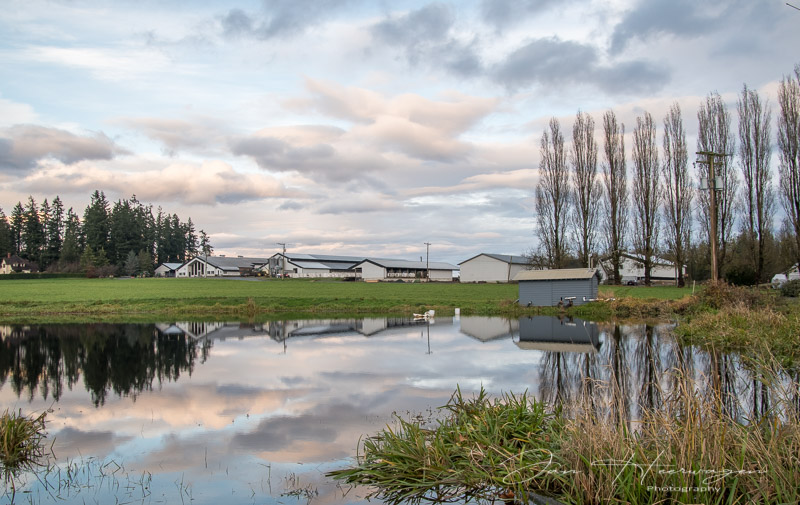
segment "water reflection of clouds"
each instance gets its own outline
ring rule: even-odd
[[[286,472],[298,471],[296,467],[341,461],[353,456],[358,439],[393,422],[393,413],[402,416],[424,415],[447,402],[457,385],[468,395],[484,386],[491,393],[526,391],[547,398],[578,396],[587,373],[593,379],[611,382],[633,402],[657,400],[644,386],[663,377],[663,371],[686,358],[703,371],[714,368],[706,357],[677,353],[668,335],[669,326],[634,325],[625,329],[612,324],[598,326],[599,353],[525,351],[515,345],[521,323],[497,318],[440,318],[431,326],[401,326],[380,331],[381,321],[369,321],[369,336],[357,332],[316,337],[311,329],[280,341],[265,333],[255,336],[244,326],[238,329],[249,338],[214,339],[203,362],[197,359],[190,371],[182,373],[177,381],[156,381],[133,397],[107,396],[104,404],[96,408],[79,386],[64,392],[49,418],[51,431],[56,437],[56,454],[62,458],[91,455],[120,457],[132,468],[160,473],[186,474],[206,486],[233,486],[229,481],[235,479],[248,484],[263,477],[264,465],[281,465]],[[0,386],[0,405],[15,406],[21,401],[8,387]],[[35,397],[26,406],[27,411],[49,408],[51,401]],[[337,502],[336,493],[327,487],[314,503]],[[616,394],[613,388],[597,389],[597,396]],[[625,416],[636,416],[636,407],[630,406]],[[226,470],[238,470],[237,476],[226,475]],[[324,330],[331,325],[315,325]]]

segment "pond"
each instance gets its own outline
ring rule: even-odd
[[[46,473],[26,479],[15,498],[18,503],[361,503],[369,490],[342,487],[323,474],[351,463],[361,437],[391,425],[396,416],[434,422],[436,407],[446,404],[457,386],[467,395],[484,388],[491,394],[526,391],[543,400],[566,403],[585,395],[617,406],[613,414],[634,423],[641,407],[655,406],[671,388],[663,372],[676,366],[724,391],[724,407],[747,419],[769,407],[768,390],[752,378],[734,356],[715,356],[676,344],[670,335],[671,324],[623,325],[539,316],[510,320],[494,317],[453,317],[429,319],[383,318],[276,321],[263,323],[179,322],[147,324],[76,324],[0,327],[0,410],[49,411],[47,425],[57,459]]]

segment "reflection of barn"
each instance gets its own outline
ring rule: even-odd
[[[601,344],[599,340],[599,331],[596,323],[575,318],[571,319],[561,319],[549,316],[520,317],[519,324],[519,339],[516,344],[522,349],[558,352],[567,352],[594,353],[598,351]]]
[[[515,319],[507,319],[499,317],[471,316],[466,316],[461,318],[460,323],[460,332],[483,342],[502,339],[510,338],[519,332],[519,321]]]
[[[216,322],[180,322],[172,324],[156,324],[161,334],[185,334],[195,340],[204,339],[208,341],[241,340],[247,338],[269,338],[280,343],[290,338],[350,336],[356,334],[369,336],[415,326],[426,326],[429,321],[406,318],[367,318],[365,319],[331,319],[276,321],[260,323]]]

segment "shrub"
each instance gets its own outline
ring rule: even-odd
[[[796,297],[800,296],[800,280],[791,280],[783,284],[780,289],[781,295],[787,297]]]

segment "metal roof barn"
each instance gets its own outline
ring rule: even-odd
[[[519,304],[526,306],[553,306],[561,304],[568,305],[581,305],[597,298],[599,279],[599,275],[595,269],[578,268],[580,269],[530,270],[521,272],[515,276],[514,280],[519,282]]]

